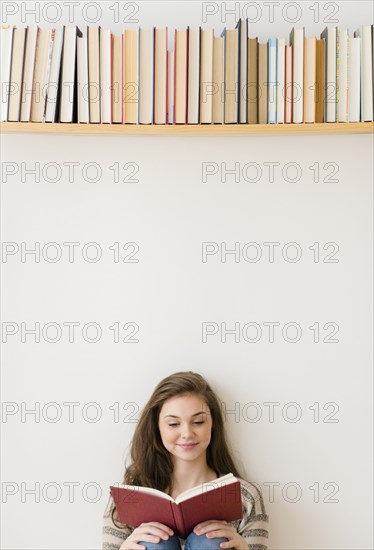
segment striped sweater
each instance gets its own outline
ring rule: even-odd
[[[268,516],[266,513],[261,493],[256,486],[238,477],[241,484],[242,508],[243,518],[229,523],[246,541],[250,550],[268,550]],[[125,539],[134,531],[134,527],[125,524],[121,530],[112,523],[111,515],[114,505],[112,497],[110,496],[104,513],[103,530],[103,543],[102,550],[119,550]],[[179,538],[182,550],[185,550],[185,539]]]

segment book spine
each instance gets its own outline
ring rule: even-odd
[[[186,531],[186,528],[184,520],[182,511],[180,506],[174,502],[171,502],[171,506],[173,514],[175,526],[175,530],[180,537],[182,538],[186,538],[188,534]]]

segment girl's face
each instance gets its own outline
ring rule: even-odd
[[[206,451],[211,439],[212,420],[209,409],[207,405],[201,396],[194,394],[187,394],[182,396],[178,396],[170,399],[165,402],[161,409],[159,417],[159,428],[162,441],[166,449],[173,455],[175,459],[180,459],[186,461],[193,461],[206,455]]]

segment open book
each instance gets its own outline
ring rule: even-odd
[[[175,500],[165,493],[159,490],[146,487],[126,485],[110,486],[111,494],[114,500],[121,523],[136,527],[145,522],[160,522],[169,527],[180,537],[185,539],[198,523],[208,520],[224,520],[229,522],[243,518],[240,482],[231,472],[213,481],[207,482],[185,491],[178,496]]]

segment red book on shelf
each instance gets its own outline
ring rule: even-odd
[[[185,539],[197,524],[207,520],[224,520],[228,522],[243,518],[240,481],[230,473],[213,481],[201,484],[180,494],[175,500],[164,492],[151,488],[127,485],[111,486],[110,490],[115,503],[120,521],[124,524],[136,527],[145,522],[156,521],[168,526],[180,537]]]

